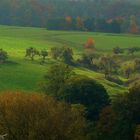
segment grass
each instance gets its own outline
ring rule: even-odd
[[[75,58],[81,53],[83,52],[83,45],[86,41],[88,37],[93,37],[95,41],[97,50],[106,53],[110,53],[115,46],[119,46],[123,48],[127,48],[133,46],[139,46],[140,42],[140,36],[136,36],[127,34],[118,35],[116,34],[98,33],[78,32],[68,31],[70,32],[64,31],[47,31],[46,29],[40,28],[20,27],[0,26],[0,47],[7,51],[9,55],[9,63],[0,65],[0,90],[22,90],[33,91],[37,89],[37,84],[43,80],[43,76],[47,71],[50,66],[55,63],[52,59],[48,58],[47,60],[47,64],[43,66],[36,62],[32,62],[24,58],[25,54],[25,49],[30,46],[34,47],[38,49],[46,49],[49,51],[51,47],[58,47],[67,46],[72,47],[75,53]],[[127,91],[127,87],[120,86],[109,81],[105,80],[104,75],[84,68],[75,68],[75,71],[79,74],[86,75],[94,79],[103,84],[111,95],[117,94],[118,92],[122,92]]]

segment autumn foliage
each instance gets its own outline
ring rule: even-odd
[[[85,51],[86,54],[90,54],[94,52],[95,50],[95,42],[93,38],[91,37],[89,37],[86,42],[86,43],[84,47]]]
[[[136,17],[135,16],[131,16],[130,19],[130,33],[131,33],[135,34],[139,32],[138,26],[136,21]]]
[[[8,93],[1,94],[0,97],[0,133],[3,134],[7,134],[7,139],[10,140],[64,140],[87,140],[84,136],[85,120],[82,116],[80,111],[77,109],[66,104],[57,102],[53,99],[51,97],[47,97],[43,95],[38,94],[34,94],[20,93],[18,92],[14,93],[6,92]]]

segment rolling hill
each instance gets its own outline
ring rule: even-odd
[[[88,37],[93,37],[96,43],[96,47],[99,52],[106,53],[111,53],[112,49],[116,46],[121,46],[119,47],[125,48],[133,46],[138,46],[140,43],[140,36],[136,36],[127,34],[117,35],[119,34],[97,33],[79,32],[55,31],[49,31],[43,28],[15,27],[17,26],[0,26],[0,40],[1,48],[7,51],[9,55],[9,59],[8,63],[0,65],[0,90],[18,90],[33,91],[37,90],[38,85],[43,79],[44,74],[46,73],[49,67],[53,64],[58,62],[48,57],[45,65],[39,65],[39,58],[36,58],[36,62],[32,62],[25,58],[25,52],[26,48],[30,47],[34,47],[38,49],[47,49],[49,52],[51,47],[60,47],[67,46],[73,48],[75,60],[79,57],[79,55],[83,53],[83,45],[85,41],[86,41]],[[88,76],[96,80],[104,85],[108,91],[111,96],[119,92],[127,91],[127,87],[116,84],[108,81],[104,79],[104,74],[99,73],[82,67],[73,67],[76,73]],[[127,79],[121,78],[125,81]]]

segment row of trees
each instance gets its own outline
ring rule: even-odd
[[[68,64],[72,64],[73,62],[73,50],[71,48],[65,47],[59,48],[53,47],[55,48],[51,48],[50,52],[50,56],[54,59],[56,60],[59,59]],[[35,48],[31,47],[29,48],[27,48],[26,51],[25,57],[31,59],[31,61],[35,61],[34,60],[36,56],[40,56],[41,58],[41,63],[45,63],[46,58],[49,54],[48,51],[44,50],[39,51]]]
[[[121,48],[118,46],[114,48],[113,49],[113,53],[116,54],[123,54],[126,50],[128,54],[133,55],[135,55],[133,54],[140,51],[140,47],[135,47],[125,48]]]
[[[139,73],[140,63],[140,62],[139,58],[135,58],[134,60],[128,61],[121,63],[120,64],[121,59],[120,61],[121,58],[119,58],[113,55],[106,55],[100,56],[96,56],[96,54],[92,54],[94,55],[83,55],[79,61],[78,59],[78,64],[79,64],[86,67],[99,72],[99,71],[104,73],[106,78],[109,74],[110,76],[113,75],[122,75],[126,77],[126,78],[130,78],[130,75],[135,73]]]
[[[33,60],[34,62],[34,57],[36,56],[40,56],[41,58],[41,63],[44,63],[46,59],[47,55],[48,57],[48,52],[45,50],[38,51],[38,50],[32,47],[28,48],[27,47],[25,57],[28,58],[30,58],[32,62]]]
[[[115,19],[110,22],[106,21],[105,19],[101,19],[95,20],[94,18],[82,19],[81,17],[77,17],[76,19],[71,18],[73,17],[68,16],[64,18],[60,18],[50,19],[47,21],[47,29],[56,30],[75,30],[88,31],[107,32],[120,33],[121,31],[121,23]]]
[[[85,19],[79,16],[76,18],[74,18],[70,16],[66,16],[65,18],[52,18],[47,20],[47,29],[56,30],[74,30],[89,31],[104,32],[119,33],[124,32],[123,25],[125,21],[125,18],[120,16],[113,18],[106,20],[108,19],[102,19],[89,18]],[[138,33],[139,31],[138,24],[137,26],[137,21],[135,16],[130,16],[130,19],[127,27],[125,28],[129,28],[125,31],[127,32],[134,33]]]
[[[135,59],[132,61],[127,62],[123,62],[123,64],[122,66],[119,62],[121,58],[118,58],[114,55],[103,55],[101,56],[96,54],[95,52],[96,48],[95,47],[95,43],[93,39],[91,38],[89,38],[86,43],[84,47],[84,54],[81,55],[76,61],[74,60],[73,51],[71,48],[65,47],[60,48],[56,47],[51,48],[50,52],[49,52],[45,50],[38,51],[38,50],[32,47],[26,49],[26,52],[25,57],[30,59],[33,61],[34,61],[36,56],[39,56],[41,59],[40,64],[44,64],[46,59],[49,55],[55,60],[58,60],[67,64],[72,65],[78,65],[86,67],[96,71],[99,71],[104,73],[106,78],[108,79],[112,79],[111,77],[107,77],[114,74],[118,74],[126,76],[126,78],[129,78],[131,74],[135,72],[139,72],[140,64],[139,59]],[[118,47],[117,47],[113,49],[113,53],[116,54],[121,54],[126,50],[128,51],[128,53],[134,54],[134,52],[138,52],[140,50],[139,47],[127,48],[129,49],[122,49]],[[2,63],[6,62],[6,61],[8,58],[7,52],[1,49],[0,52],[0,62]],[[118,80],[119,83],[123,83],[121,82]],[[117,80],[113,78],[115,81]]]
[[[13,1],[5,0],[1,0],[0,3],[0,24],[16,25],[29,26],[38,26],[45,27],[47,23],[47,21],[51,18],[56,18],[60,17],[61,18],[66,16],[70,16],[74,18],[80,16],[82,19],[94,17],[98,17],[100,18],[105,17],[105,19],[110,19],[118,17],[116,16],[121,16],[125,17],[125,24],[123,24],[123,30],[127,29],[126,28],[129,23],[129,17],[132,15],[136,15],[134,16],[139,17],[139,9],[140,5],[139,5],[138,1],[137,4],[132,4],[132,0],[131,3],[129,0],[123,1],[114,0],[112,1],[102,0],[96,1],[98,0],[90,0],[86,1],[82,0],[51,0],[51,3],[50,0],[24,0],[24,2],[19,0],[11,0]],[[136,0],[133,2],[136,3]],[[135,27],[134,30],[136,29]]]
[[[122,66],[119,62],[121,58],[118,58],[115,56],[117,54],[122,54],[126,50],[130,53],[133,54],[134,52],[138,52],[140,50],[139,47],[127,48],[129,49],[122,49],[118,47],[115,47],[113,50],[114,55],[103,55],[101,56],[97,54],[96,53],[95,41],[91,38],[89,38],[85,44],[84,47],[84,53],[76,60],[74,60],[73,51],[71,48],[65,47],[60,48],[56,47],[51,48],[50,52],[49,52],[45,50],[38,51],[38,50],[32,47],[26,49],[26,52],[25,57],[30,59],[33,61],[34,61],[36,56],[39,56],[41,59],[40,64],[44,64],[46,59],[46,57],[51,56],[54,60],[58,60],[67,64],[72,65],[78,65],[86,67],[96,71],[99,71],[104,73],[106,78],[109,80],[113,81],[113,80],[118,83],[122,83],[118,78],[118,80],[114,77],[109,77],[114,74],[116,75],[117,74],[126,76],[126,78],[129,78],[131,74],[135,72],[139,72],[140,64],[139,59],[134,59],[133,61],[125,62],[123,62]],[[6,61],[8,57],[7,52],[1,49],[0,56],[1,54],[0,61],[1,59],[1,63],[3,63]]]

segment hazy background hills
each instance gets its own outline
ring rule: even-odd
[[[139,0],[0,0],[0,24],[16,25],[29,26],[45,26],[46,24],[47,19],[52,18],[70,16],[75,17],[79,16],[83,18],[93,17],[96,18],[103,18],[108,19],[113,18],[117,16],[123,16],[128,19],[131,15],[135,15],[136,17],[140,17],[140,4]]]

